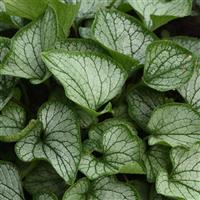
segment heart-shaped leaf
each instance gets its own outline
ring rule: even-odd
[[[148,128],[151,134],[150,138],[149,139],[149,144],[152,145],[159,143],[164,143],[169,145],[173,147],[176,146],[182,145],[186,146],[190,146],[194,143],[200,140],[200,115],[187,104],[175,103],[169,103],[171,104],[166,104],[157,108],[156,108],[151,117],[148,124]]]
[[[127,77],[127,73],[115,61],[108,57],[101,54],[85,52],[84,53],[76,52],[71,52],[64,50],[54,50],[44,53],[43,54],[43,59],[49,69],[54,75],[61,83],[65,90],[66,96],[71,100],[83,107],[90,110],[96,110],[113,98],[120,92],[125,81]]]
[[[4,60],[2,68],[0,69],[0,73],[5,75],[9,75],[23,78],[30,79],[32,83],[37,84],[42,82],[50,76],[50,74],[41,59],[40,53],[44,50],[49,48],[53,46],[57,38],[57,27],[56,16],[52,8],[48,8],[46,12],[42,17],[37,20],[32,22],[19,31],[12,39],[11,44],[11,52],[7,55],[5,60]]]
[[[143,64],[144,62],[145,51],[147,47],[150,43],[156,39],[156,36],[145,28],[139,21],[132,17],[118,11],[114,10],[102,10],[96,14],[95,20],[93,26],[93,30],[95,39],[109,49],[111,54],[120,62],[121,62],[128,71],[136,69],[138,67],[135,63]],[[128,64],[130,59],[131,64]]]
[[[23,193],[23,190],[21,184],[21,180],[20,180],[18,172],[14,166],[10,163],[2,161],[0,161],[0,199],[3,200],[25,200]]]
[[[159,27],[176,18],[181,17],[187,16],[191,14],[192,6],[192,0],[182,0],[180,4],[180,0],[165,1],[161,0],[128,0],[128,1],[133,8],[143,17],[145,24],[149,29],[154,30]]]
[[[38,113],[38,121],[31,121],[32,126],[28,131],[30,132],[16,144],[15,149],[17,156],[23,161],[31,161],[37,159],[41,159],[49,161],[57,172],[68,184],[72,184],[76,177],[78,166],[80,159],[81,150],[80,137],[79,125],[77,122],[76,117],[72,110],[67,106],[61,103],[57,102],[50,102],[43,105],[40,109]]]
[[[112,177],[104,177],[95,180],[91,182],[88,179],[84,178],[81,179],[70,188],[68,189],[64,195],[63,200],[91,200],[89,199],[96,200],[103,200],[107,199],[120,200],[139,200],[140,198],[136,190],[131,186],[117,181]]]
[[[199,180],[200,174],[200,143],[196,143],[189,149],[187,149],[180,147],[173,148],[171,152],[171,159],[173,166],[171,173],[168,173],[168,172],[164,170],[160,171],[160,172],[157,178],[156,184],[156,188],[157,192],[166,196],[172,197],[177,199],[190,200],[199,200],[200,198],[200,178]]]
[[[141,162],[141,155],[144,150],[142,142],[140,138],[136,134],[138,133],[130,126],[125,122],[113,119],[97,124],[89,133],[89,141],[87,141],[85,148],[85,152],[82,156],[81,162],[80,163],[79,170],[91,179],[94,179],[104,175],[122,173],[144,173],[143,168]]]
[[[160,41],[157,41],[150,44],[147,49],[146,54],[145,64],[144,71],[144,75],[143,79],[146,84],[150,87],[157,90],[162,91],[166,91],[178,88],[182,85],[186,83],[191,77],[193,73],[195,67],[197,63],[197,57],[188,50],[178,45],[175,42],[164,40]]]
[[[35,194],[48,192],[52,192],[56,194],[57,196],[61,196],[65,190],[66,189],[66,185],[63,179],[58,175],[54,169],[49,163],[43,161],[39,163],[38,164],[31,172],[31,173],[26,176],[24,181],[23,184],[25,189],[31,194]]]

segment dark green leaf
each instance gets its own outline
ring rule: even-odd
[[[151,147],[145,154],[144,157],[144,162],[146,167],[147,179],[150,182],[155,182],[156,178],[158,174],[162,168],[164,169],[168,169],[170,165],[169,150],[169,148],[168,147],[156,145],[156,146]]]
[[[4,0],[6,8],[6,13],[7,11],[10,15],[14,15],[24,17],[30,19],[35,19],[43,13],[47,5],[47,3],[46,5],[47,0],[12,0]]]
[[[40,162],[31,172],[31,173],[26,176],[24,182],[24,187],[29,193],[33,194],[37,194],[43,192],[52,192],[59,196],[61,196],[65,190],[66,189],[66,185],[64,181],[56,172],[51,166],[51,165],[46,162]]]
[[[161,105],[170,101],[170,100],[165,97],[163,93],[160,93],[152,89],[145,86],[140,86],[130,90],[127,95],[128,109],[130,117],[138,123],[143,129],[147,129],[147,127],[146,127],[150,117],[153,111],[157,106]]]
[[[63,2],[59,0],[4,0],[6,6],[6,10],[9,14],[26,18],[33,20],[36,19],[42,15],[47,7],[48,6],[49,6],[53,9],[55,13],[58,26],[58,36],[62,38],[66,36],[67,35],[76,15],[78,11],[80,5],[75,3],[71,3]],[[53,30],[52,27],[48,29],[52,30],[51,31]],[[67,18],[66,16],[67,13]]]

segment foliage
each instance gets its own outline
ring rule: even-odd
[[[0,200],[111,200],[200,200],[200,38],[171,34],[169,26],[175,30],[180,20],[191,20],[190,15],[198,15],[199,1],[184,0],[143,0],[0,0]]]

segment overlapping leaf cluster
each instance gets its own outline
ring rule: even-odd
[[[179,36],[165,39],[159,38],[153,31],[173,19],[190,15],[192,7],[192,0],[177,1],[147,0],[110,1],[86,0],[5,0],[0,2],[1,30],[18,29],[12,38],[0,37],[0,151],[0,200],[23,200],[31,198],[35,200],[126,200],[166,200],[171,199],[200,200],[200,42],[198,38],[184,37]],[[31,94],[28,88],[35,88],[44,85],[47,99],[39,103],[29,104],[38,100],[43,96]],[[133,10],[138,14],[138,18],[131,16]]]

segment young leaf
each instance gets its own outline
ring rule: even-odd
[[[10,163],[2,161],[0,161],[0,199],[3,200],[26,200],[24,199],[23,190],[21,184],[21,180],[20,180],[18,172],[16,168]]]
[[[133,8],[141,15],[144,20],[145,25],[146,25],[149,29],[154,30],[159,27],[176,18],[181,17],[187,16],[191,14],[192,6],[192,0],[182,0],[180,5],[180,0],[167,1],[157,0],[132,0],[128,0],[128,1]]]
[[[168,172],[164,170],[160,171],[160,172],[157,178],[156,184],[156,188],[157,192],[166,196],[172,197],[177,199],[190,200],[199,200],[200,198],[200,178],[199,180],[200,174],[200,143],[196,143],[189,149],[187,149],[180,147],[173,148],[171,152],[171,160],[173,165],[173,169],[169,175]]]
[[[169,150],[169,148],[168,147],[156,145],[156,146],[151,147],[144,155],[144,161],[146,169],[147,176],[147,180],[150,182],[155,182],[157,176],[159,172],[162,168],[164,169],[168,169],[170,165]]]
[[[128,93],[127,95],[128,109],[130,117],[138,123],[143,129],[147,129],[147,127],[146,127],[150,117],[153,111],[157,106],[161,105],[170,101],[170,100],[165,97],[163,93],[160,93],[152,89],[145,86],[139,86],[139,87],[131,89]]]
[[[58,200],[58,199],[55,194],[51,193],[42,193],[35,195],[33,199],[34,200]]]
[[[10,17],[6,11],[5,2],[1,0],[0,3],[0,29],[1,31],[7,29],[11,28],[16,25],[13,24],[13,23],[11,15]]]
[[[149,139],[149,144],[152,145],[159,143],[164,143],[169,145],[173,147],[181,145],[187,146],[191,146],[194,143],[200,140],[200,115],[188,105],[187,104],[175,103],[169,103],[171,104],[166,104],[157,108],[156,108],[151,117],[148,124],[148,128],[151,134],[150,138]]]
[[[118,11],[114,10],[102,10],[96,14],[95,20],[93,24],[93,30],[95,39],[106,47],[110,52],[118,61],[123,63],[125,68],[128,70],[133,70],[138,67],[135,63],[143,64],[144,62],[145,51],[147,47],[150,43],[156,39],[156,36],[141,25],[139,21],[132,17]],[[129,59],[131,64],[128,66]]]
[[[26,115],[24,108],[14,103],[10,102],[2,109],[0,116],[0,141],[9,142],[17,141],[21,138],[25,136],[26,133],[23,131],[21,130],[23,129],[25,125]]]
[[[148,46],[146,53],[146,57],[144,71],[144,75],[143,79],[146,84],[150,87],[157,90],[162,91],[166,91],[177,88],[186,83],[191,77],[195,67],[197,63],[197,57],[188,50],[183,48],[175,43],[171,41],[164,40],[162,41],[158,41],[154,42]]]
[[[36,19],[42,15],[47,7],[48,6],[50,6],[54,11],[56,16],[58,32],[58,36],[61,38],[65,38],[68,33],[71,26],[78,11],[80,5],[75,3],[68,3],[58,0],[33,0],[35,1],[29,0],[4,0],[6,7],[7,12],[11,15],[14,15],[27,18],[32,20]],[[66,18],[66,14],[67,12],[67,16]]]
[[[113,98],[120,92],[125,81],[127,77],[127,73],[116,62],[110,58],[101,54],[85,52],[84,53],[76,52],[71,52],[64,50],[54,50],[42,54],[43,60],[46,64],[48,68],[61,83],[65,90],[66,96],[71,100],[83,107],[90,110],[96,110]]]
[[[104,51],[97,43],[90,39],[83,39],[79,38],[79,39],[72,38],[68,38],[68,39],[61,41],[56,42],[55,47],[57,49],[61,49],[61,48],[65,49],[69,51],[81,51],[86,52],[84,51],[91,52],[98,52],[103,53]]]
[[[67,3],[66,1],[58,0],[48,0],[48,4],[51,8],[52,7],[56,14],[56,16],[58,27],[58,37],[61,39],[66,38],[69,34],[70,27],[71,27],[75,18],[78,13],[79,8],[80,6],[79,1],[75,1],[74,3]]]
[[[94,179],[104,175],[122,173],[144,173],[141,163],[141,153],[144,152],[142,142],[136,134],[136,131],[131,128],[126,122],[116,120],[112,119],[114,120],[109,120],[96,125],[96,126],[93,130],[89,132],[89,139],[88,143],[85,148],[85,152],[82,156],[81,161],[79,166],[79,170],[83,173],[90,179]],[[97,152],[101,155],[95,157],[95,152]]]
[[[84,178],[81,179],[70,188],[68,189],[64,195],[63,200],[81,200],[85,199],[86,200],[90,199],[97,200],[109,199],[118,200],[116,199],[123,200],[140,200],[139,196],[137,192],[132,186],[119,182],[112,177],[105,177],[94,180],[91,183],[88,179]]]
[[[109,127],[121,125],[126,127],[133,135],[137,135],[137,131],[136,130],[132,124],[126,121],[117,119],[118,118],[113,118],[115,119],[108,119],[92,127],[89,131],[89,138],[94,144],[95,150],[99,150],[101,152],[102,147],[100,142],[98,141],[102,140],[102,137],[104,133],[105,132],[109,129],[111,128]]]
[[[65,190],[66,189],[66,185],[64,181],[56,172],[51,166],[51,165],[46,162],[40,162],[31,172],[31,173],[26,176],[23,184],[25,189],[31,194],[35,194],[47,192],[52,192],[56,194],[57,196],[61,196]]]
[[[46,1],[47,0],[33,0],[35,1],[29,0],[4,0],[4,1],[6,8],[6,12],[11,15],[19,16],[30,19],[35,19],[42,14],[47,6]]]
[[[11,52],[7,56],[0,71],[1,74],[9,75],[23,78],[30,79],[32,83],[37,84],[42,82],[48,78],[50,74],[41,59],[40,53],[44,50],[49,48],[53,46],[57,38],[57,27],[56,18],[55,14],[53,10],[49,8],[46,12],[44,16],[36,21],[32,22],[20,30],[12,39],[11,48]]]
[[[68,184],[72,184],[76,177],[78,166],[80,159],[81,150],[80,137],[79,125],[77,122],[75,115],[69,107],[65,105],[58,102],[50,102],[43,105],[40,109],[38,113],[38,121],[33,121],[34,124],[27,135],[16,144],[15,149],[17,156],[23,161],[31,161],[37,159],[48,160],[46,161],[50,162],[56,171]]]

